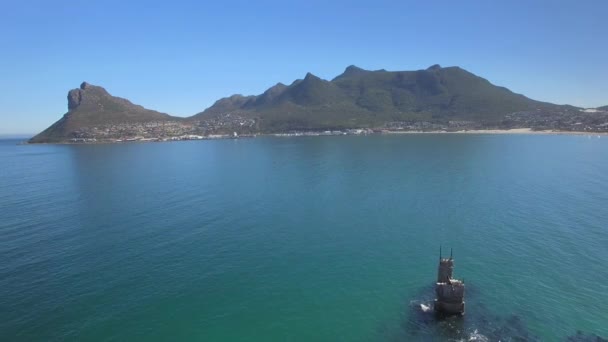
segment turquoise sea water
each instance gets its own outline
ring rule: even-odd
[[[608,136],[491,135],[434,135],[286,138],[110,145],[51,145],[17,146],[15,141],[0,141],[0,341],[176,341],[428,341],[477,338],[484,340],[562,340],[578,331],[608,338]],[[418,304],[432,301],[439,244],[455,250],[456,274],[467,282],[467,313],[464,318],[439,321],[417,310]]]

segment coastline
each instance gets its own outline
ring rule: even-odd
[[[302,132],[276,133],[262,133],[250,135],[223,135],[199,136],[195,139],[188,137],[160,138],[156,139],[128,139],[106,140],[82,141],[47,142],[37,143],[31,143],[26,140],[19,143],[21,145],[53,144],[56,145],[80,145],[103,144],[144,143],[152,143],[201,140],[217,140],[240,139],[247,139],[259,137],[305,137],[328,136],[343,136],[347,135],[352,136],[373,135],[428,134],[482,134],[511,135],[575,135],[600,136],[607,136],[608,132],[569,131],[551,130],[534,130],[531,128],[516,128],[512,129],[483,129],[451,131],[441,130],[418,131],[412,130],[397,130],[375,129],[358,130],[359,132],[354,133],[350,131],[328,131],[320,132],[316,131]]]
[[[390,131],[383,131],[384,134],[523,134],[546,135],[608,135],[608,132],[598,132],[576,131],[545,130],[534,130],[530,128],[516,128],[514,129],[490,129],[449,131],[442,130],[428,131],[400,131],[396,130]]]

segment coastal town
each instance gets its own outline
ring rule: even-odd
[[[77,143],[116,142],[151,141],[161,142],[166,141],[193,140],[247,137],[251,137],[256,120],[229,113],[202,120],[195,121],[187,120],[174,120],[130,123],[110,124],[82,128],[74,132],[68,142]]]
[[[608,132],[608,111],[604,111],[595,109],[586,109],[582,110],[576,109],[565,109],[561,110],[544,111],[540,110],[524,112],[517,112],[505,115],[504,126],[509,128],[524,127],[529,127],[535,130],[541,131],[545,130],[598,133],[599,132]]]
[[[441,123],[422,121],[416,121],[394,122],[387,123],[384,129],[390,131],[451,132],[475,130],[506,130],[528,128],[533,131],[576,132],[601,133],[608,132],[608,111],[604,111],[593,109],[587,109],[583,110],[575,109],[550,110],[548,111],[544,110],[524,111],[507,114],[502,121],[493,123],[485,123],[477,121],[451,120]]]
[[[416,132],[459,132],[493,130],[509,130],[527,128],[531,131],[546,132],[608,133],[608,111],[570,109],[562,112],[535,110],[537,111],[518,112],[506,115],[503,121],[491,124],[485,124],[477,121],[455,120],[444,122],[416,121],[401,121],[389,122],[382,126],[371,128],[358,128],[278,132],[260,132],[258,119],[234,113],[226,113],[209,117],[203,120],[175,120],[114,124],[109,124],[83,128],[73,132],[69,142],[74,143],[121,142],[148,141],[152,142],[239,138],[254,137],[260,135],[271,135],[281,137],[382,134]]]

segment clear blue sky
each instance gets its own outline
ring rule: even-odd
[[[0,8],[0,133],[36,133],[51,124],[67,111],[66,92],[84,81],[103,86],[114,95],[125,97],[145,107],[181,116],[188,116],[203,110],[219,98],[236,93],[258,94],[277,82],[289,83],[309,72],[329,80],[352,64],[368,69],[409,70],[425,68],[436,63],[446,66],[458,65],[497,84],[539,100],[589,107],[608,105],[608,1],[604,0],[405,1],[175,1],[96,1],[78,0],[62,1],[1,0]]]

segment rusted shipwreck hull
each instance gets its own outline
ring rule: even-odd
[[[453,278],[454,261],[451,252],[450,254],[450,258],[442,258],[440,249],[438,272],[437,281],[435,286],[436,298],[434,304],[434,308],[437,313],[447,315],[463,315],[465,312],[465,300],[464,302],[465,288],[464,281],[458,280]]]

